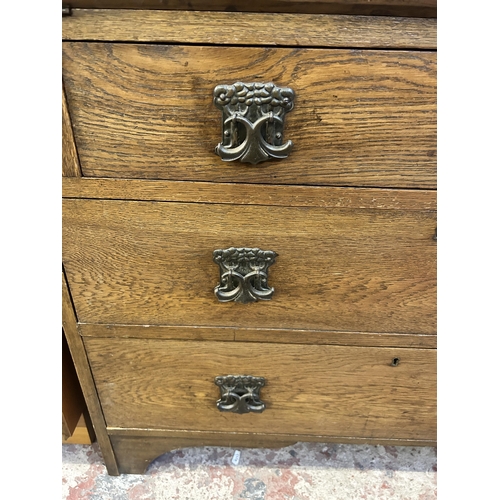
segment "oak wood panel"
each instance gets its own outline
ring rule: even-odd
[[[83,343],[82,339],[77,330],[76,319],[70,294],[64,273],[63,271],[62,278],[62,321],[63,327],[74,364],[85,400],[107,469],[109,475],[118,475],[119,473],[112,446],[106,430],[106,426],[99,400]]]
[[[345,188],[310,186],[292,186],[241,184],[133,179],[66,178],[62,182],[63,197],[72,198],[161,201],[194,202],[251,205],[293,206],[300,207],[362,208],[396,210],[437,210],[437,191],[425,190],[404,190],[372,188]]]
[[[143,178],[247,183],[428,188],[436,188],[436,104],[435,53],[343,50],[201,47],[87,43],[65,43],[63,53],[63,73],[83,175],[93,177]],[[295,142],[290,158],[254,166],[237,162],[223,162],[213,150],[221,139],[221,114],[212,103],[213,88],[220,83],[231,83],[238,81],[273,81],[277,84],[290,85],[297,94],[295,108],[287,115],[285,137]]]
[[[393,17],[381,17],[311,14],[289,14],[222,12],[206,12],[139,10],[74,9],[71,16],[62,19],[63,40],[93,40],[212,44],[248,45],[379,48],[386,47],[408,49],[437,49],[436,19]]]
[[[249,2],[245,0],[212,0],[208,2],[204,0],[71,0],[72,8],[92,9],[97,8],[114,9],[157,9],[213,11],[275,12],[301,13],[348,14],[359,15],[380,15],[430,17],[437,17],[437,0],[332,0],[253,0]]]
[[[116,454],[120,473],[143,474],[154,459],[167,452],[182,448],[196,446],[220,446],[240,448],[255,448],[259,447],[274,448],[285,447],[300,441],[327,443],[368,444],[396,446],[436,446],[436,441],[356,438],[340,436],[308,435],[288,435],[217,432],[181,431],[161,431],[134,429],[121,429],[107,428]]]
[[[436,438],[436,350],[269,344],[166,341],[143,339],[109,339],[85,337],[84,341],[108,427],[173,429],[288,434],[312,434],[389,439],[423,439],[432,440]],[[221,394],[213,380],[217,375],[244,374],[265,377],[266,383],[260,394],[267,407],[262,414],[236,414],[219,411],[215,405]],[[401,359],[397,367],[390,366],[395,357]]]
[[[72,130],[71,120],[69,114],[64,90],[63,86],[62,93],[62,176],[77,177],[81,176],[80,167]]]
[[[205,340],[228,341],[290,343],[323,345],[342,345],[392,347],[437,348],[437,340],[435,335],[389,334],[358,332],[342,332],[303,330],[269,329],[259,328],[250,329],[246,328],[220,328],[191,326],[117,325],[89,324],[84,323],[77,325],[81,336],[98,337],[141,338],[183,340]]]
[[[436,212],[418,211],[224,205],[65,199],[63,203],[63,258],[79,320],[84,323],[219,326],[253,328],[272,328],[431,334],[436,333],[436,244],[433,239],[436,223]],[[271,249],[280,255],[270,270],[270,285],[276,289],[272,300],[251,304],[219,303],[212,291],[219,281],[219,270],[212,260],[213,250],[232,246]]]

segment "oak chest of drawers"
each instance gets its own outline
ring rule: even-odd
[[[178,447],[206,445],[241,446],[279,446],[306,440],[362,443],[435,444],[436,434],[436,86],[435,19],[317,14],[168,11],[162,10],[74,9],[63,21],[63,324],[109,473],[142,472],[156,456]]]

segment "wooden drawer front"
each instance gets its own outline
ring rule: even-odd
[[[85,323],[213,326],[271,328],[308,328],[326,330],[436,334],[436,244],[433,238],[437,217],[434,211],[225,205],[217,204],[65,199],[63,203],[63,260],[79,321]],[[213,289],[219,282],[219,268],[213,261],[213,251],[235,246],[273,250],[279,254],[269,272],[269,284],[276,289],[271,300],[248,304],[218,302]]]
[[[436,352],[432,350],[332,346],[302,346],[252,343],[186,342],[132,339],[86,338],[85,343],[108,427],[155,429],[174,429],[287,434],[316,434],[320,435],[434,440],[436,436]],[[267,407],[262,413],[237,414],[219,411],[216,406],[221,391],[214,383],[214,377],[229,374],[251,375],[266,378],[266,384],[259,395]],[[399,366],[390,366],[395,357],[399,358]]]
[[[436,53],[430,52],[363,50],[211,47],[65,42],[63,46],[63,75],[83,176],[258,183],[436,188]],[[286,117],[284,138],[295,143],[288,159],[252,166],[238,162],[223,162],[213,151],[221,139],[221,113],[212,103],[213,88],[217,85],[238,82],[269,82],[293,88],[296,94],[295,107]]]

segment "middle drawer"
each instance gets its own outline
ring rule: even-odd
[[[351,331],[434,334],[436,330],[436,244],[433,239],[436,223],[436,212],[428,210],[385,210],[379,209],[225,205],[214,203],[191,203],[72,199],[63,201],[63,261],[79,321],[84,323],[150,325],[192,325],[220,327],[307,329]],[[232,247],[248,247],[274,251],[279,255],[269,270],[269,285],[276,290],[271,300],[247,304],[218,301],[213,291],[220,279],[219,269],[213,260],[213,250]]]

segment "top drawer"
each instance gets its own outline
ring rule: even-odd
[[[436,188],[436,53],[423,51],[217,47],[106,43],[63,42],[63,75],[83,176],[254,183],[416,188]],[[231,84],[238,82],[273,82],[277,85],[291,87],[295,92],[295,108],[286,116],[284,136],[295,144],[288,159],[262,163],[256,166],[234,162],[223,162],[215,153],[214,148],[221,140],[221,112],[213,105],[213,88],[220,84]]]

